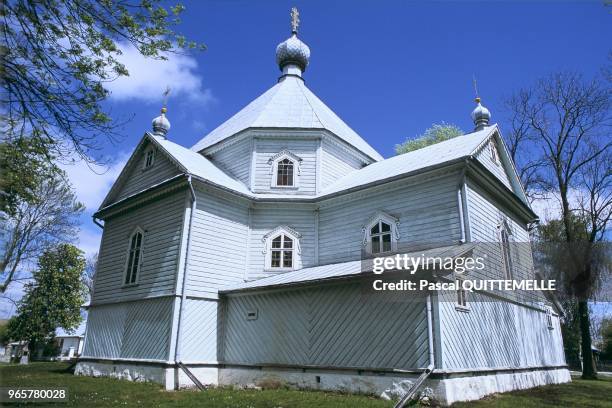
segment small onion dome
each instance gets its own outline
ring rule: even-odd
[[[474,122],[475,126],[475,130],[478,131],[483,129],[488,126],[491,115],[488,109],[481,104],[481,100],[478,96],[475,100],[477,104],[476,108],[472,111],[471,116]]]
[[[276,60],[282,72],[287,65],[295,65],[300,68],[302,72],[304,72],[309,62],[310,54],[310,50],[308,46],[297,37],[297,33],[294,31],[291,37],[278,45],[276,51]]]
[[[171,125],[169,121],[164,114],[168,111],[165,107],[161,109],[161,115],[152,120],[153,134],[160,136],[165,137],[167,133],[170,129]]]

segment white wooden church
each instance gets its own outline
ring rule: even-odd
[[[298,38],[296,15],[291,36],[276,48],[276,60],[281,72],[277,83],[190,148],[173,143],[165,108],[153,122],[153,131],[145,134],[94,217],[103,222],[103,233],[83,352],[75,373],[163,383],[167,389],[203,385],[244,385],[272,379],[294,387],[380,394],[395,384],[422,377],[442,403],[479,398],[490,393],[570,381],[563,351],[558,309],[544,300],[534,302],[523,296],[502,296],[485,291],[462,293],[424,291],[397,293],[398,301],[374,294],[364,295],[362,279],[372,274],[361,261],[363,253],[377,255],[426,242],[430,251],[458,256],[479,242],[494,243],[492,257],[500,261],[487,272],[492,279],[528,279],[534,276],[529,244],[509,252],[508,241],[529,243],[528,225],[535,219],[497,125],[489,123],[490,112],[479,102],[472,113],[474,132],[386,160],[339,117],[304,84],[303,76],[309,62],[310,48]],[[453,279],[430,271],[430,280]]]

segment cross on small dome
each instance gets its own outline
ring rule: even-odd
[[[309,62],[310,54],[310,50],[308,46],[297,37],[297,31],[299,24],[299,13],[295,7],[291,10],[291,19],[292,33],[291,37],[279,44],[276,49],[276,61],[284,75],[292,75],[301,76],[302,72],[305,71]]]

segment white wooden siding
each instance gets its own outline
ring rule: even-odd
[[[425,297],[419,293],[412,293],[412,302],[400,298],[405,295],[365,296],[359,283],[341,284],[314,288],[227,297],[224,324],[223,361],[228,363],[310,365],[343,367],[386,368],[422,368],[428,365],[427,315]],[[258,316],[256,320],[246,320],[247,311],[256,311]]]
[[[495,138],[492,138],[484,148],[476,155],[476,159],[486,167],[490,171],[507,187],[513,191],[507,171],[501,157],[501,152],[499,144],[495,143],[497,149],[498,155],[498,159],[497,163],[492,160],[491,155],[490,144],[494,142]]]
[[[180,357],[183,362],[217,362],[217,343],[218,327],[221,323],[221,317],[218,313],[218,302],[213,300],[193,299],[187,298],[184,310],[184,314],[182,318],[182,338],[180,344]]]
[[[249,263],[248,280],[251,280],[273,275],[278,272],[271,270],[265,270],[265,255],[263,252],[264,244],[262,241],[263,236],[275,228],[281,225],[287,225],[294,229],[302,235],[300,240],[302,267],[307,267],[314,266],[315,254],[315,214],[314,207],[290,205],[290,204],[278,205],[262,205],[255,207],[251,210],[251,225],[249,251]]]
[[[312,195],[316,194],[316,152],[318,144],[318,140],[291,140],[258,138],[256,143],[254,191],[267,193],[274,192],[283,194]],[[299,189],[275,188],[271,188],[272,175],[271,166],[268,162],[271,157],[277,153],[285,149],[302,158],[300,175],[299,176]],[[297,175],[297,170],[293,175]]]
[[[441,368],[454,369],[467,368],[493,368],[558,366],[565,364],[559,321],[555,317],[553,331],[547,328],[545,311],[532,309],[505,301],[495,300],[479,293],[469,293],[468,303],[471,310],[467,313],[455,309],[456,292],[439,292],[438,300],[442,354]]]
[[[126,358],[147,359],[167,361],[169,357],[169,347],[171,334],[173,296],[153,299],[92,307],[89,311],[88,318],[86,341],[83,352],[83,357],[98,358]]]
[[[129,196],[161,182],[181,173],[177,166],[168,159],[165,154],[158,150],[155,156],[155,160],[153,166],[147,169],[143,168],[145,157],[145,153],[150,145],[148,142],[139,152],[136,152],[136,159],[132,165],[127,177],[111,201],[112,202],[118,201]]]
[[[92,304],[105,303],[128,299],[140,298],[173,293],[177,271],[182,230],[186,191],[182,190],[160,199],[106,220],[101,243],[97,273],[95,279]],[[144,231],[142,261],[137,286],[123,287],[127,253],[130,235],[137,226]]]
[[[330,142],[326,137],[322,143],[322,151],[321,178],[322,188],[324,188],[331,184],[340,178],[355,170],[362,168],[362,164],[361,161],[345,151],[335,143]]]
[[[189,296],[216,296],[217,288],[233,283],[242,281],[244,274],[247,239],[248,208],[247,204],[219,197],[207,190],[196,189],[197,203],[191,241],[190,255],[188,262],[188,273],[186,290]]]
[[[210,158],[217,166],[233,177],[239,180],[248,186],[249,184],[250,167],[252,148],[252,139],[247,137],[211,155]]]
[[[395,189],[385,188],[372,190],[350,200],[342,198],[330,201],[330,205],[322,204],[319,217],[319,258],[320,264],[336,263],[359,259],[361,255],[363,238],[362,228],[377,211],[383,211],[400,219],[400,239],[398,243],[400,249],[405,245],[417,243],[451,242],[458,243],[461,237],[461,231],[457,201],[458,176],[451,175],[432,180],[428,183],[412,184]]]

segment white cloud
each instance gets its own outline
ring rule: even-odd
[[[93,255],[99,251],[99,247],[102,234],[102,229],[95,225],[90,220],[88,225],[82,225],[79,234],[79,243],[78,247],[84,251],[86,257],[88,258]]]
[[[109,166],[91,165],[82,160],[78,160],[73,164],[62,164],[61,167],[67,174],[76,192],[78,200],[84,204],[87,208],[88,212],[92,212],[97,209],[115,181],[129,158],[130,153],[124,152],[118,154],[117,160]]]
[[[179,54],[167,54],[168,60],[158,60],[142,56],[136,48],[131,45],[119,43],[119,48],[123,53],[117,59],[125,65],[129,72],[129,76],[122,76],[113,81],[106,84],[107,89],[112,92],[109,98],[122,101],[129,100],[141,100],[149,102],[160,101],[162,97],[162,93],[168,85],[171,89],[171,97],[183,96],[194,102],[205,104],[214,101],[211,91],[202,85],[202,79],[197,72],[198,65],[196,60],[190,56]]]

